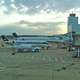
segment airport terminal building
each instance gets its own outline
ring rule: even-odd
[[[72,14],[74,13],[70,14],[69,15],[67,23],[67,33],[63,35],[61,35],[62,39],[64,40],[68,39],[72,39],[73,41],[73,35],[72,37],[74,31],[76,34],[80,34],[80,24],[78,24],[78,17],[76,17],[76,14]]]

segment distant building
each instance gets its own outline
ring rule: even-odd
[[[72,14],[74,13],[70,14],[70,17],[69,15],[68,19],[67,32],[67,33],[74,32],[79,33],[80,31],[80,24],[78,24],[78,17],[76,17],[76,14]]]
[[[76,14],[72,14],[74,13],[70,14],[69,14],[67,26],[67,33],[62,36],[63,40],[66,40],[73,41],[73,35],[72,37],[73,33],[80,33],[80,24],[78,24],[78,17],[76,17]]]

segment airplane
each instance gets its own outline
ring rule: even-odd
[[[50,37],[48,41],[47,39],[47,42],[51,42],[60,43],[64,43],[64,40],[57,37]]]
[[[73,42],[73,38],[68,36],[69,37],[63,37],[63,40],[66,41]]]
[[[64,43],[64,40],[60,40],[62,39],[58,40],[51,39],[47,40],[47,42],[51,42],[58,43]]]
[[[15,32],[13,33],[12,34],[14,38],[14,39],[21,40],[44,40],[48,42],[53,42],[58,43],[62,42],[63,44],[64,40],[59,39],[61,38],[53,37],[49,37],[51,38],[45,37],[19,37]]]
[[[13,33],[12,34],[14,38],[14,39],[21,40],[49,40],[49,38],[47,37],[19,37],[15,32]]]
[[[8,44],[13,45],[14,41],[10,40],[4,35],[1,36],[5,44]]]
[[[8,39],[5,35],[3,35],[1,36],[4,42],[4,43],[12,45],[15,44],[19,45],[20,44],[30,44],[34,45],[38,47],[42,47],[44,50],[44,47],[47,47],[47,49],[51,47],[52,45],[46,41],[33,40],[23,40],[25,41],[21,40],[13,40],[13,41]]]
[[[60,40],[60,38],[56,37],[52,37],[48,38],[50,39],[53,40],[51,39],[56,40]]]

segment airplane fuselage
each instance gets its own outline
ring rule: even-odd
[[[19,45],[17,44],[35,44],[35,46],[42,47],[50,47],[53,46],[49,43],[45,41],[40,41],[36,40],[38,41],[34,40],[26,40],[22,41],[18,40],[20,41],[17,40],[13,41],[9,40],[10,41],[4,41],[4,43],[12,45],[15,44]]]

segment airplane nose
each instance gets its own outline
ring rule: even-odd
[[[52,44],[47,44],[50,46],[52,46]]]

